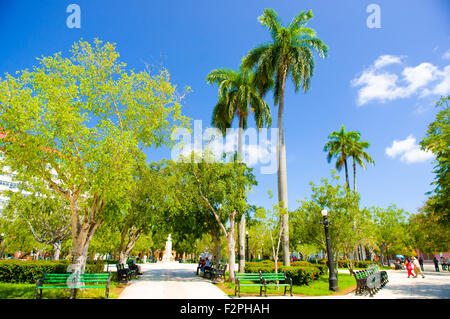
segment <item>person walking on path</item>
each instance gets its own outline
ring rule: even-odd
[[[433,264],[434,262],[436,272],[440,272],[439,265],[439,259],[435,256],[434,255]]]
[[[422,278],[426,278],[425,277],[422,271],[421,271],[419,262],[417,258],[416,257],[412,257],[413,261],[414,273],[416,274],[415,277],[416,279],[420,273],[421,277],[422,275]]]
[[[407,270],[408,274],[408,278],[410,278],[410,276],[415,277],[415,275],[412,270],[413,269],[413,265],[408,258],[407,260],[406,258],[405,266]]]
[[[447,262],[445,258],[445,257],[442,256],[441,259],[441,266],[443,271],[447,269]]]
[[[435,255],[433,261],[435,266],[436,272],[439,272],[439,261],[436,257]]]
[[[422,256],[419,257],[419,262],[422,273],[424,270],[424,264],[423,266],[424,262]]]

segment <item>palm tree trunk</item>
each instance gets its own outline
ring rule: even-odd
[[[286,153],[284,133],[283,117],[284,105],[284,95],[285,87],[286,73],[285,71],[281,78],[280,89],[279,104],[277,124],[279,132],[278,137],[278,196],[279,204],[284,210],[282,217],[282,222],[283,232],[282,236],[283,250],[283,260],[285,266],[290,266],[289,236],[289,225],[288,204],[287,181],[287,176]]]
[[[245,214],[243,214],[239,223],[238,224],[238,242],[239,250],[238,254],[239,258],[239,262],[238,271],[243,274],[245,267],[245,239],[246,225]],[[238,144],[238,157],[239,161],[243,160],[243,132],[244,120],[243,115],[239,114],[239,119]]]
[[[345,169],[346,181],[346,186],[348,190],[350,189],[349,182],[348,170],[347,159],[345,159],[344,162]]]
[[[356,166],[355,159],[353,156],[353,170],[354,186],[354,190],[355,194],[357,192],[356,187]]]

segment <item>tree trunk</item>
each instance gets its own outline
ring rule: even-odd
[[[245,257],[246,259],[245,252],[245,244],[246,230],[245,232],[246,226],[246,218],[244,213],[241,218],[241,220],[238,226],[239,231],[238,231],[239,251],[239,272],[243,274],[245,267]]]
[[[280,89],[279,104],[277,124],[279,132],[278,137],[278,200],[281,207],[285,209],[285,214],[282,215],[283,235],[282,233],[283,253],[284,266],[290,266],[289,235],[289,225],[288,204],[287,181],[287,176],[286,153],[283,121],[284,99],[286,73],[285,71],[281,78]]]
[[[215,241],[216,259],[215,261],[217,265],[220,263],[221,257],[221,244],[220,231],[215,233]]]
[[[239,272],[243,273],[245,268],[245,235],[246,231],[245,218],[245,214],[243,214],[239,223],[238,224],[238,242],[239,250],[238,248],[239,264]],[[243,133],[244,119],[243,115],[239,115],[238,143],[238,157],[239,161],[243,161]]]
[[[59,260],[60,256],[60,252],[61,252],[62,245],[61,241],[57,241],[52,244],[53,250],[53,260]]]
[[[355,159],[353,156],[353,170],[354,186],[354,190],[355,194],[357,192],[356,187],[356,168]]]
[[[230,217],[230,229],[228,232],[227,236],[228,246],[229,268],[229,280],[232,282],[236,281],[235,280],[235,213],[233,213]]]
[[[128,234],[128,241],[126,245],[124,245],[124,237],[122,237],[119,254],[119,264],[126,264],[127,261],[134,247],[142,232],[142,229],[135,229],[135,227],[130,227],[132,228],[126,228],[126,234]]]
[[[76,200],[72,198],[70,202],[70,206],[72,219],[72,229],[71,227],[72,235],[72,265],[70,265],[70,269],[75,270],[82,274],[84,273],[87,259],[88,259],[88,250],[90,241],[96,230],[102,223],[94,220],[79,221],[79,214],[77,205]],[[92,210],[97,209],[103,209],[101,208],[94,208],[93,206]]]
[[[347,159],[345,159],[344,162],[345,169],[346,183],[346,187],[349,191],[350,190],[349,181],[348,170]]]

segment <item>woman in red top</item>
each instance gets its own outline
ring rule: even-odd
[[[406,267],[408,274],[408,278],[410,278],[410,276],[415,277],[415,275],[412,270],[413,269],[413,265],[410,261],[409,259],[406,259],[405,267]]]

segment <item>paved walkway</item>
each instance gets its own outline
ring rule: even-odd
[[[227,299],[228,297],[224,292],[215,286],[208,280],[200,277],[196,275],[197,264],[181,264],[173,262],[174,263],[157,263],[140,265],[144,274],[136,280],[131,281],[131,285],[125,288],[118,299]]]
[[[137,280],[131,281],[131,285],[124,289],[118,299],[226,299],[230,298],[225,293],[215,286],[208,280],[195,275],[197,264],[184,264],[172,263],[166,264],[158,263],[141,265],[144,274]],[[275,296],[267,298],[276,299],[385,299],[426,298],[450,298],[450,271],[435,272],[433,265],[425,265],[425,278],[407,278],[407,274],[406,270],[394,271],[388,271],[389,283],[373,297],[363,296],[355,296],[354,292],[340,296],[306,297]],[[239,299],[260,299],[260,297],[242,297]],[[339,270],[345,272],[348,270]]]

